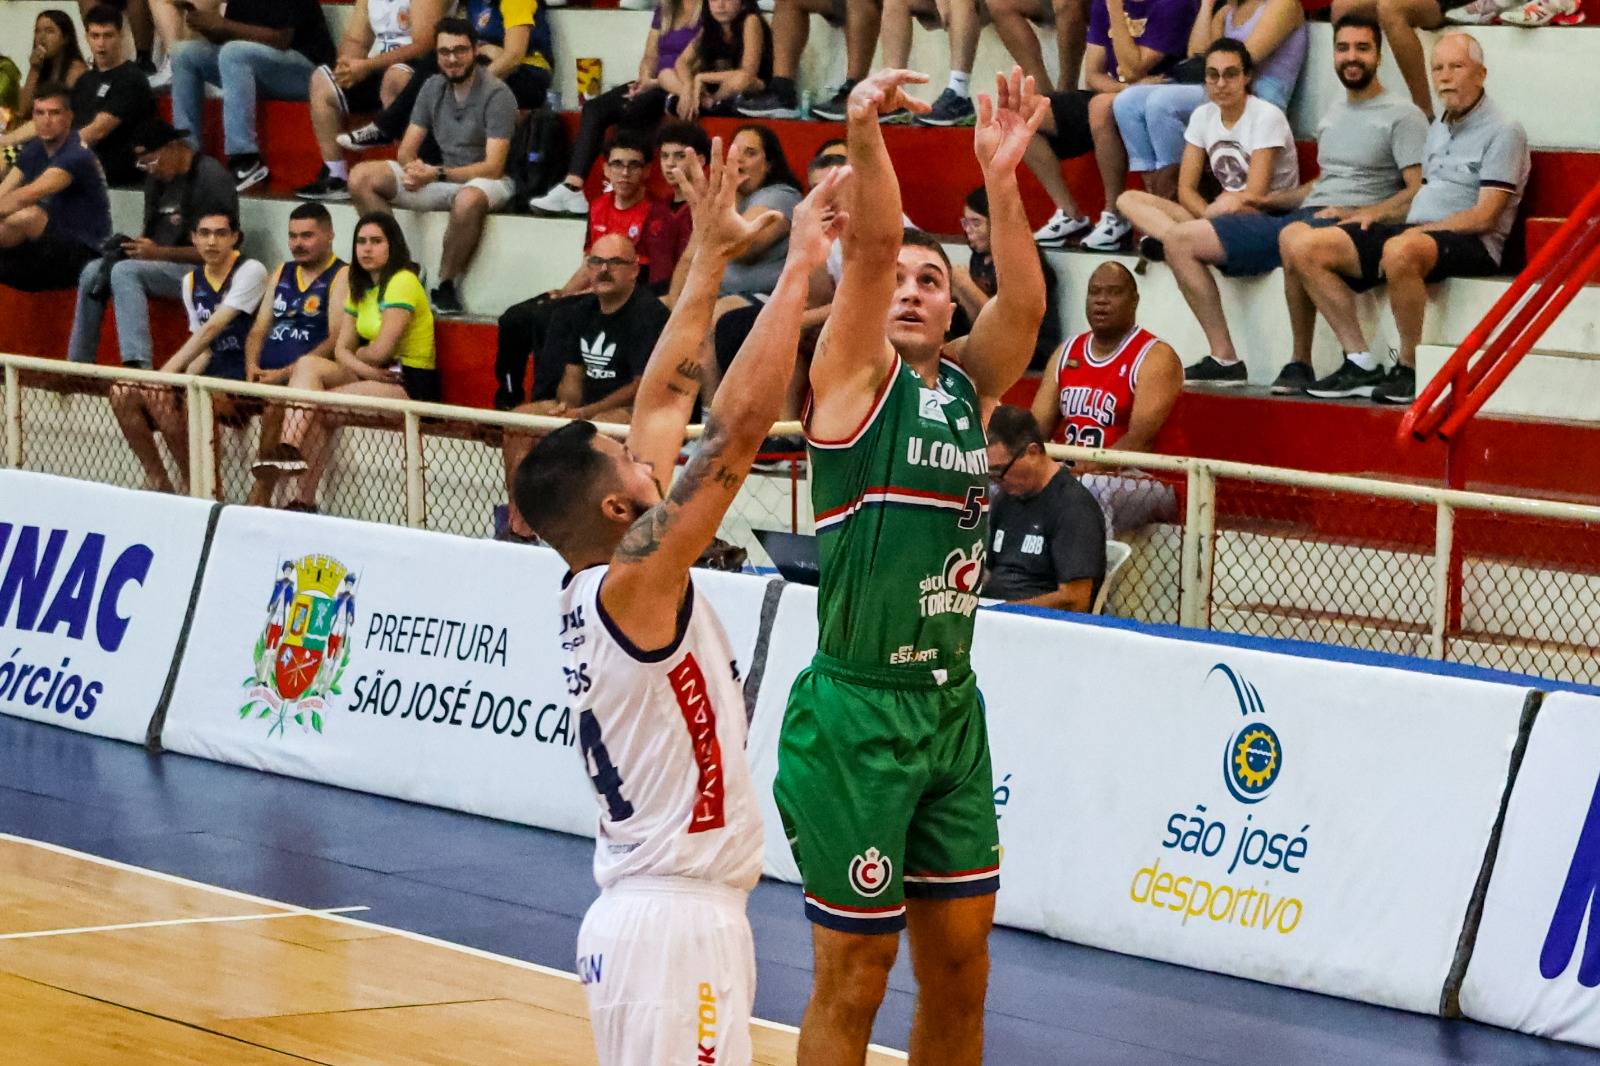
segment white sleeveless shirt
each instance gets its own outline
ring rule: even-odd
[[[607,566],[595,566],[565,578],[560,604],[567,683],[579,712],[579,741],[586,772],[594,786],[599,813],[594,875],[602,889],[632,875],[694,878],[749,891],[760,877],[764,832],[745,755],[748,726],[738,667],[725,632],[711,605],[697,596],[691,577],[674,644],[657,652],[640,652],[606,615],[598,597]]]
[[[374,34],[374,42],[369,52],[369,56],[376,56],[411,44],[413,40],[411,26],[411,0],[368,0],[368,19]]]

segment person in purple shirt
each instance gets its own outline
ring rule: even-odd
[[[1095,152],[1109,207],[1124,190],[1128,163],[1112,108],[1120,93],[1133,86],[1165,82],[1165,73],[1186,53],[1198,0],[1095,0],[1090,12],[1084,67],[1085,89],[1071,89],[1050,95],[1051,108],[1027,152],[1026,161],[1057,207],[1052,217],[1033,236],[1043,246],[1060,246],[1094,228],[1093,219],[1082,216],[1062,173],[1059,161]]]
[[[98,157],[82,145],[72,126],[71,90],[58,83],[41,86],[34,94],[31,113],[37,136],[23,148],[14,166],[0,182],[0,283],[26,291],[73,288],[85,264],[96,256],[111,227],[108,192]]]

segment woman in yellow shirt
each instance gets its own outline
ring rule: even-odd
[[[349,292],[332,359],[303,358],[296,362],[288,384],[290,388],[436,402],[442,401],[435,346],[433,314],[403,233],[392,215],[375,211],[357,221],[349,274]],[[325,442],[333,429],[310,408],[291,408],[285,419],[282,443],[253,467],[257,475],[301,474],[295,500],[287,505],[290,509],[315,511],[315,493],[328,452]]]

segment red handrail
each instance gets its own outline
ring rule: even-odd
[[[1436,436],[1446,440],[1458,433],[1500,386],[1553,322],[1600,267],[1600,187],[1595,186],[1439,370],[1403,416],[1396,436],[1402,446]]]

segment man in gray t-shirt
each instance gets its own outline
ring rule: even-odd
[[[747,260],[736,259],[728,263],[720,291],[724,295],[768,296],[777,284],[787,254],[788,240],[786,236],[762,250],[752,253]],[[786,220],[791,218],[794,210],[803,198],[799,190],[788,184],[777,183],[758,188],[748,196],[738,198],[737,207],[741,215],[748,215],[752,208],[778,211]]]
[[[456,289],[456,279],[464,273],[477,248],[486,215],[510,202],[515,183],[506,174],[506,162],[518,110],[512,90],[477,63],[477,37],[465,19],[447,18],[438,21],[435,50],[440,72],[423,85],[395,161],[368,161],[354,168],[350,181],[351,196],[359,212],[390,211],[393,207],[450,212],[439,269],[439,283],[429,296],[436,315],[459,315],[465,310]],[[424,142],[431,134],[442,156],[438,166],[421,159]]]
[[[1283,255],[1287,271],[1310,296],[1337,336],[1346,356],[1339,370],[1306,390],[1311,395],[1324,398],[1367,396],[1380,402],[1409,404],[1416,395],[1415,360],[1428,298],[1426,285],[1451,277],[1481,276],[1499,272],[1505,243],[1529,176],[1530,162],[1523,126],[1503,114],[1483,92],[1487,73],[1480,44],[1467,33],[1450,32],[1437,39],[1432,60],[1434,85],[1445,110],[1430,128],[1423,153],[1423,185],[1410,204],[1404,222],[1352,220],[1327,229],[1283,234]],[[1385,282],[1399,337],[1399,365],[1386,371],[1369,350],[1351,294]]]
[[[1317,130],[1319,177],[1298,186],[1262,197],[1255,209],[1184,223],[1168,233],[1164,254],[1209,340],[1210,355],[1185,369],[1186,380],[1218,384],[1245,384],[1246,370],[1235,349],[1208,264],[1233,277],[1264,275],[1281,265],[1280,240],[1285,233],[1351,221],[1401,221],[1420,184],[1423,146],[1428,120],[1411,101],[1387,95],[1377,75],[1382,55],[1382,36],[1376,21],[1349,15],[1335,25],[1334,71],[1347,93],[1325,113]],[[1277,376],[1271,391],[1282,394],[1298,392],[1312,383],[1310,323],[1314,317],[1309,298],[1290,274],[1286,279],[1294,338],[1293,356]]]

